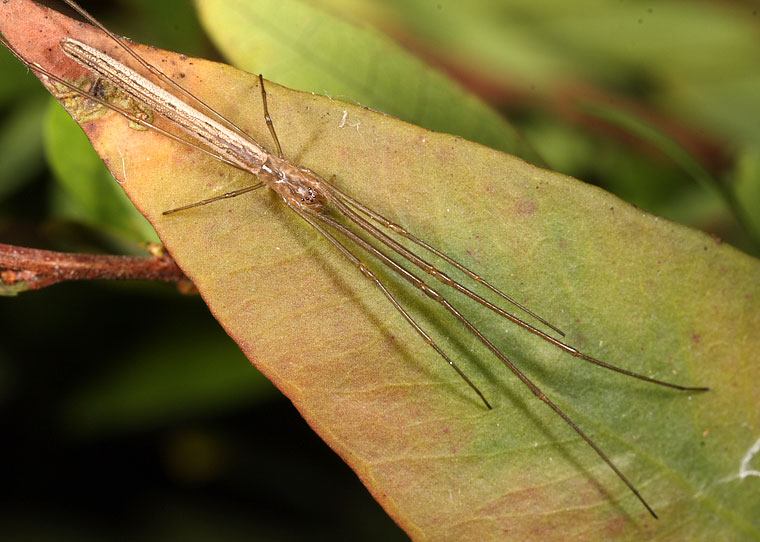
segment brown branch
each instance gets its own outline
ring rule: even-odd
[[[19,247],[0,243],[0,294],[14,294],[22,291],[40,289],[63,281],[100,279],[111,280],[147,280],[178,283],[179,289],[186,291],[191,283],[168,254],[157,250],[153,257],[137,257],[58,252]]]

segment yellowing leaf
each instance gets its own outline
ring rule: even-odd
[[[755,385],[759,381],[760,313],[758,262],[709,236],[651,216],[593,187],[460,138],[439,134],[354,106],[268,84],[270,107],[287,158],[335,181],[343,189],[470,266],[566,330],[570,342],[600,359],[668,380],[713,388],[706,394],[688,394],[657,388],[582,363],[453,294],[450,299],[585,430],[631,478],[662,517],[656,522],[582,440],[441,309],[375,266],[415,317],[456,360],[496,407],[490,412],[393,309],[377,289],[272,194],[262,191],[165,217],[162,211],[247,185],[255,180],[152,132],[134,130],[125,119],[112,112],[82,125],[100,155],[202,294],[214,314],[255,365],[290,398],[310,424],[353,469],[384,508],[415,541],[562,540],[702,540],[758,538],[758,459],[750,455],[760,437],[760,412]],[[229,67],[137,45],[141,54],[266,144],[270,140],[263,120],[257,78]],[[63,55],[57,42],[68,34],[122,58],[124,54],[98,32],[22,0],[0,3],[0,31],[31,61],[73,81],[88,74]]]

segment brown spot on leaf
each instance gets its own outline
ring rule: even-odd
[[[524,216],[528,216],[533,215],[536,211],[538,206],[535,200],[522,199],[517,202],[516,206],[516,210],[519,215]]]

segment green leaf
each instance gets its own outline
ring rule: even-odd
[[[755,384],[760,377],[756,356],[760,343],[760,262],[704,234],[654,217],[600,190],[460,138],[432,132],[365,109],[268,84],[270,109],[287,157],[334,181],[343,189],[473,268],[567,331],[568,342],[601,359],[643,373],[691,385],[710,385],[710,393],[690,394],[661,389],[585,365],[453,294],[455,304],[586,431],[641,490],[663,519],[656,523],[587,445],[439,307],[431,306],[419,292],[389,279],[390,288],[492,401],[495,408],[488,412],[470,390],[397,313],[378,290],[270,193],[261,192],[165,217],[162,211],[252,183],[253,179],[151,132],[138,131],[114,113],[83,125],[99,153],[207,301],[213,313],[256,366],[288,396],[311,425],[356,472],[375,497],[414,540],[521,540],[758,539],[760,496],[750,469],[760,433]],[[139,46],[141,54],[158,64],[261,141],[267,141],[256,78],[225,66]],[[29,57],[68,78],[80,72],[56,47],[64,31],[103,49],[109,43],[95,32],[29,5],[21,22],[11,15],[22,0],[0,5],[0,30]],[[28,38],[28,26],[46,28]],[[341,122],[345,117],[362,128],[358,131]],[[383,279],[390,275],[368,260]]]
[[[760,236],[760,217],[756,211],[760,208],[760,154],[754,147],[740,152],[734,180],[735,184],[734,190],[739,204],[743,207],[745,213],[756,236]]]
[[[3,124],[0,131],[0,148],[3,154],[3,159],[0,163],[0,200],[13,193],[39,173],[42,163],[42,137],[40,131],[41,118],[44,110],[40,99],[35,95],[31,99],[19,101],[9,117]]]
[[[3,76],[0,80],[0,106],[5,107],[18,104],[19,99],[25,96],[37,94],[38,90],[33,80],[25,76],[26,70],[11,53],[4,48],[0,48],[0,72]]]
[[[758,142],[760,134],[756,120],[760,114],[760,103],[757,99],[760,72],[756,68],[760,47],[756,28],[759,12],[755,3],[697,2],[686,0],[666,0],[651,4],[632,2],[596,0],[546,0],[539,2],[532,0],[435,0],[311,0],[314,5],[340,14],[350,14],[357,24],[375,24],[390,29],[395,35],[410,36],[414,48],[430,51],[433,58],[445,62],[452,70],[465,70],[473,80],[484,79],[494,85],[500,84],[514,93],[515,89],[556,99],[581,81],[594,86],[638,87],[654,103],[677,114],[692,126],[701,126],[733,143]]]
[[[51,102],[45,128],[45,146],[48,159],[59,183],[64,187],[71,198],[65,212],[67,217],[124,238],[138,241],[153,242],[157,240],[154,230],[128,199],[92,148],[81,143],[87,138],[68,114],[55,103]]]
[[[460,86],[406,51],[386,36],[366,26],[359,27],[299,0],[196,0],[200,18],[215,44],[234,65],[251,72],[264,74],[267,78],[289,87],[357,103],[433,130],[455,134],[523,157],[536,162],[540,159],[518,132],[496,112],[475,96],[464,91]],[[347,128],[362,129],[346,118],[343,123]]]

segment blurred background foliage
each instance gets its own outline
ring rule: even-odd
[[[110,2],[82,2],[112,29],[135,40],[205,58],[228,59],[283,85],[352,100],[418,124],[474,139],[599,186],[652,213],[701,229],[754,255],[760,254],[760,17],[757,4],[749,0],[616,1],[444,0],[278,0],[239,0],[198,2],[205,19],[202,25],[190,1],[123,0]],[[347,469],[308,428],[289,403],[250,365],[196,297],[179,295],[170,285],[89,283],[62,285],[0,301],[0,405],[4,434],[0,535],[5,539],[149,538],[280,540],[405,540],[404,536]],[[139,254],[156,235],[125,199],[80,132],[31,75],[5,51],[0,51],[0,242],[55,250]],[[257,24],[229,14],[241,4],[257,13]]]

